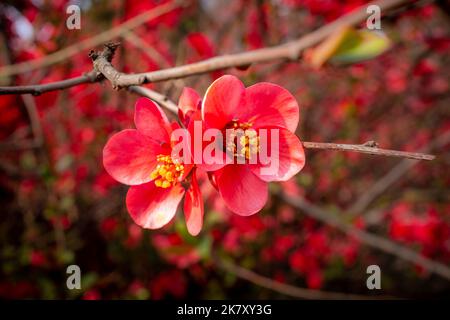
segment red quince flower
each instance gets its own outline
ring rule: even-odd
[[[103,150],[103,161],[105,169],[115,180],[130,186],[126,198],[126,205],[131,218],[139,225],[144,228],[153,229],[161,228],[172,220],[179,204],[185,194],[184,210],[188,231],[193,235],[197,235],[201,229],[203,221],[203,202],[200,192],[195,172],[195,167],[191,164],[184,164],[182,158],[172,158],[172,149],[171,134],[173,130],[181,128],[176,122],[170,123],[166,116],[156,104],[147,98],[141,98],[136,101],[134,121],[137,129],[129,129],[121,131],[110,138]]]
[[[232,161],[231,165],[227,159],[220,168],[216,166],[212,169],[201,165],[205,170],[214,170],[213,179],[221,196],[230,210],[240,215],[247,216],[260,211],[266,203],[268,196],[268,181],[286,181],[296,174],[304,167],[305,157],[302,143],[294,133],[299,121],[299,107],[295,99],[286,89],[274,84],[261,82],[246,88],[238,78],[227,74],[213,82],[207,90],[202,102],[201,113],[204,128],[214,128],[223,132],[230,128],[241,129],[245,132],[246,137],[237,139],[223,148],[226,153],[232,157],[244,159],[244,164],[240,161]],[[260,161],[256,163],[248,161],[260,150],[261,129],[266,129],[266,133],[277,129],[279,133],[277,141],[268,137],[272,134],[267,134],[266,144],[268,149],[272,149],[270,145],[276,143],[278,149],[277,158],[278,168],[269,172],[261,170],[271,165]]]

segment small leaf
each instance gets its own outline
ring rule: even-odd
[[[329,62],[342,64],[343,63],[354,63],[374,58],[384,53],[390,48],[392,44],[389,38],[385,34],[381,32],[364,30],[360,30],[358,33],[360,37],[360,41],[351,46],[345,47],[340,47]]]
[[[347,38],[350,39],[354,38],[356,36],[356,32],[352,28],[348,27],[342,27],[337,30],[316,47],[308,52],[306,58],[313,67],[318,68],[320,67],[334,55],[341,45],[345,43]]]
[[[342,27],[335,32],[315,48],[307,54],[306,58],[312,66],[318,68],[328,61],[336,64],[353,63],[373,58],[383,53],[391,47],[391,42],[384,33],[365,30],[356,30],[350,27]]]

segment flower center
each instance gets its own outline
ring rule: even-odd
[[[151,178],[154,182],[157,187],[166,188],[170,187],[176,184],[178,180],[178,178],[184,174],[184,165],[178,161],[173,159],[168,155],[158,155],[157,158],[158,164],[155,169],[151,174]]]
[[[256,131],[257,130],[252,129],[252,123],[248,122],[241,123],[237,120],[232,120],[226,127],[227,131],[226,142],[226,150],[236,157],[241,157],[246,159],[250,159],[254,156],[256,156],[260,149],[260,139]]]

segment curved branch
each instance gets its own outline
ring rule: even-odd
[[[93,60],[95,70],[102,74],[112,82],[113,87],[117,89],[134,85],[141,85],[147,83],[169,80],[207,73],[213,71],[235,67],[247,66],[252,64],[280,60],[298,60],[302,51],[317,44],[326,38],[342,26],[353,25],[360,23],[366,19],[368,14],[366,12],[367,4],[310,33],[294,41],[268,48],[264,48],[241,53],[219,56],[204,60],[196,63],[144,73],[132,74],[121,73],[114,68],[109,60],[100,54]],[[369,4],[378,5],[383,12],[398,6],[410,2],[406,0],[379,0]],[[10,87],[0,87],[0,94],[23,93],[29,93],[30,89],[28,85],[27,91],[20,91],[20,87],[16,87],[12,91]],[[53,90],[67,88],[67,86],[59,87],[55,82]],[[127,28],[124,32],[124,35],[131,28]],[[75,85],[86,82],[72,83]]]
[[[319,43],[341,27],[345,26],[357,24],[367,19],[366,6],[362,6],[357,9],[326,25],[304,36],[297,40],[273,47],[259,49],[236,54],[232,54],[214,57],[200,62],[145,73],[129,74],[118,72],[107,59],[100,55],[94,61],[94,69],[101,73],[111,81],[113,88],[118,89],[134,85],[138,85],[176,79],[234,67],[248,66],[254,63],[260,63],[277,60],[289,60],[293,61],[298,60],[302,51]],[[371,3],[380,7],[383,12],[404,3],[409,2],[405,0],[382,0]]]
[[[285,295],[297,298],[304,299],[338,300],[348,299],[357,300],[364,300],[377,298],[380,299],[392,299],[392,297],[368,296],[364,295],[350,294],[338,292],[325,291],[303,288],[279,282],[269,278],[260,275],[250,270],[230,262],[224,261],[214,256],[214,260],[215,264],[225,271],[229,272],[240,278],[248,281],[257,285],[271,290]]]
[[[44,84],[32,85],[18,86],[0,87],[0,95],[11,94],[31,94],[37,96],[43,93],[51,91],[61,90],[76,86],[82,84],[98,82],[99,80],[103,79],[103,76],[94,71],[90,72],[80,76],[60,81]]]
[[[168,97],[164,95],[144,87],[136,86],[132,86],[128,87],[129,91],[145,97],[149,98],[154,101],[167,110],[175,114],[177,114],[178,110],[178,106],[175,103],[168,99]]]
[[[415,166],[418,162],[405,159],[399,163],[369,188],[365,190],[361,197],[356,200],[353,205],[346,210],[349,214],[354,215],[362,212],[378,197],[382,194],[402,176],[408,172],[411,168]],[[427,146],[420,151],[429,152],[433,150],[444,146],[450,142],[450,130],[435,139]]]
[[[303,199],[290,196],[286,194],[281,194],[281,197],[292,206],[301,210],[306,214],[326,224],[336,228],[347,234],[372,247],[393,255],[402,259],[418,265],[429,271],[434,273],[450,281],[450,268],[443,264],[432,260],[406,247],[377,235],[358,229],[349,223],[345,222],[332,213],[322,209]]]
[[[181,1],[173,1],[156,7],[130,19],[119,25],[107,31],[101,33],[91,38],[87,39],[41,58],[12,65],[8,65],[0,68],[0,74],[4,77],[24,73],[35,70],[39,68],[46,67],[62,61],[78,53],[92,48],[110,40],[121,36],[125,34],[129,31],[137,27],[150,20],[155,19],[176,9],[182,6]],[[30,93],[28,92],[18,92],[21,93]],[[59,88],[53,89],[58,91]]]

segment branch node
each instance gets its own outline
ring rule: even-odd
[[[368,147],[376,148],[380,145],[376,142],[377,141],[371,140],[366,142],[362,145]]]
[[[145,84],[147,82],[147,78],[144,76],[140,76],[138,80],[139,84]]]
[[[94,61],[98,58],[99,54],[93,50],[91,50],[88,55],[92,60],[93,61]]]
[[[119,47],[120,43],[118,42],[109,42],[105,44],[104,43],[104,48],[101,54],[109,62],[111,62],[114,56],[116,49]]]

